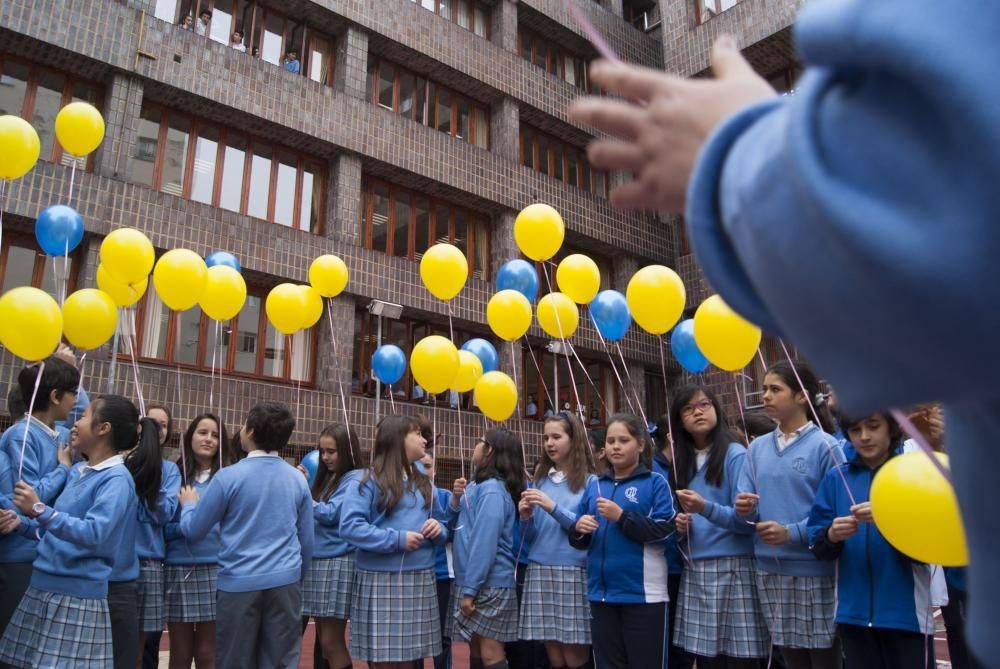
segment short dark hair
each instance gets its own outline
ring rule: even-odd
[[[298,51],[295,49],[290,49],[286,52],[286,56],[294,54],[294,55],[298,55]]]
[[[19,386],[15,385],[10,388],[7,398],[7,405],[10,418],[15,422],[21,419],[27,411],[27,407],[23,399]]]
[[[244,36],[244,34],[242,30],[237,29],[233,31],[233,35],[234,35],[238,34],[242,39]]]
[[[261,402],[252,408],[248,415],[245,426],[253,432],[253,441],[259,449],[269,452],[278,451],[286,446],[294,430],[296,421],[285,404],[274,402]]]
[[[864,414],[856,416],[847,414],[842,412],[837,412],[837,420],[846,439],[850,441],[849,433],[851,429],[870,418],[876,416],[881,417],[887,424],[889,432],[890,442],[890,449],[895,447],[904,440],[904,434],[899,424],[889,411],[879,411],[868,414]]]
[[[765,413],[761,411],[746,411],[743,416],[741,423],[745,424],[746,436],[750,442],[757,438],[771,433],[777,428],[777,424]]]
[[[212,15],[211,11],[207,9],[204,9],[200,12],[199,17],[207,15],[210,19]]]
[[[78,370],[72,365],[54,356],[50,356],[44,360],[44,366],[38,386],[38,391],[32,409],[36,411],[43,411],[48,409],[50,404],[49,397],[54,390],[60,395],[66,392],[77,392],[80,384],[80,375]],[[23,399],[27,405],[35,390],[35,385],[40,365],[34,364],[22,369],[18,377],[18,384]]]

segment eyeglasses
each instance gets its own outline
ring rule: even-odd
[[[702,401],[685,406],[681,411],[681,416],[686,418],[694,415],[698,411],[705,412],[714,406],[712,402],[708,400],[702,400]]]

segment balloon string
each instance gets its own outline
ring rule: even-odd
[[[294,335],[284,335],[287,343],[287,353],[290,364],[290,373],[294,375]],[[301,379],[296,375],[295,382],[296,389],[295,410],[295,414],[296,420],[300,420],[301,402]]]
[[[28,411],[26,417],[27,423],[25,426],[22,441],[18,471],[18,480],[22,480],[24,454],[26,449],[26,444],[35,402],[43,373],[45,368],[45,361],[40,361],[39,364],[33,391],[29,402]]]
[[[670,401],[665,362],[665,345],[663,336],[655,336],[659,344],[659,350],[661,369],[664,387],[664,400],[666,408],[665,413],[667,425],[668,438],[672,462],[676,462],[674,447],[674,441],[670,408]]]
[[[741,394],[739,388],[739,377],[734,375],[734,390],[744,434],[744,440],[749,450],[750,439],[747,427]]]
[[[181,393],[180,389],[181,381],[181,371],[180,366],[178,363],[176,366],[176,384],[175,382],[176,405],[179,409],[181,402]],[[184,484],[188,484],[187,478],[186,455],[182,438],[180,452],[181,450],[182,473]],[[220,452],[222,448],[220,443]]]
[[[563,0],[564,6],[567,10],[579,24],[586,36],[600,54],[605,58],[615,63],[622,62],[600,32],[573,0]]]
[[[542,389],[545,394],[545,399],[548,400],[550,407],[556,407],[553,397],[548,392],[544,377],[535,357],[528,336],[524,334],[523,338],[529,350],[529,356],[532,361],[538,375],[538,376],[542,378]]]
[[[520,386],[517,372],[518,362],[515,353],[514,342],[509,340],[512,365],[512,371],[516,388],[520,391]],[[522,456],[522,465],[528,478],[530,479],[530,473],[528,469],[524,436],[522,432],[520,436]],[[516,405],[516,414],[519,426],[522,417],[521,412],[521,403],[519,399]]]
[[[757,352],[757,356],[761,363],[763,370],[765,373],[768,368],[767,364],[762,354],[761,348],[758,345]]]
[[[950,472],[937,457],[933,448],[922,434],[911,421],[908,416],[898,409],[891,409],[890,412],[899,424],[903,431],[914,440],[921,450],[930,460],[939,472],[950,485],[952,483]]]
[[[595,396],[607,413],[607,407],[600,392],[582,361],[576,353],[574,348],[571,347],[570,351],[573,355],[584,376],[588,380],[590,387],[595,391]]]
[[[337,374],[338,387],[345,426],[348,428],[348,439],[352,441],[351,446],[352,459],[356,466],[360,465],[360,454],[355,450],[361,446],[354,444],[350,436],[350,426],[346,404],[341,373]],[[337,338],[334,326],[332,310],[333,298],[327,299],[327,312],[329,325],[335,360],[340,360],[337,348]]]
[[[225,364],[220,358],[218,373],[220,396],[220,406],[216,408],[218,412],[217,416],[222,420],[223,412],[222,408],[223,382],[223,375]],[[215,350],[217,350],[221,347],[222,329],[222,321],[215,320],[216,327]],[[219,464],[220,470],[223,466],[223,459],[221,443],[218,450],[219,460]],[[213,351],[213,356],[215,355],[215,351]]]
[[[146,417],[146,409],[141,387],[139,371],[135,353],[136,340],[134,335],[136,327],[134,310],[130,309],[128,311],[130,319],[130,330],[126,338],[126,342],[131,362],[135,386],[135,390],[139,405],[140,413],[140,417]]]
[[[618,342],[613,342],[617,351],[630,388],[631,388],[635,398],[636,406],[640,415],[641,415],[644,423],[648,426],[648,422],[644,410],[643,404],[639,396],[638,391],[637,384],[633,381],[627,365],[624,358],[623,353]]]
[[[822,430],[822,424],[812,398],[802,381],[795,364],[784,341],[779,338],[779,342],[792,370],[799,387],[805,396],[809,407],[818,429]],[[842,464],[842,457],[838,458],[831,444],[830,445],[825,438],[823,441],[829,452],[831,459],[834,463],[837,471],[846,491],[852,506],[857,504],[842,468],[838,465]]]
[[[626,401],[627,402],[632,413],[636,413],[635,407],[631,397],[626,388],[613,357],[609,347],[604,343],[605,350],[615,375]]]
[[[67,206],[71,206],[74,187],[76,167],[77,167],[78,158],[72,154],[68,154],[71,156],[71,171],[69,185],[69,191],[66,202]]]
[[[553,304],[553,312],[555,316],[563,353],[565,357],[567,367],[570,377],[573,395],[576,399],[576,411],[580,418],[582,423],[585,423],[574,374],[568,350],[569,345],[567,342],[561,322],[558,309]],[[543,272],[550,295],[553,292],[551,280],[543,265]],[[558,360],[556,358],[554,367],[557,367]],[[558,388],[555,388],[556,395],[558,398]]]
[[[217,363],[217,355],[219,331],[218,326],[219,322],[215,320],[215,340],[212,349],[212,356],[210,376],[210,390],[209,407],[214,409],[214,396],[215,378]]]
[[[458,429],[458,446],[462,465],[462,476],[465,477],[464,458],[464,433],[462,419],[461,408],[462,398],[461,393],[457,393]],[[452,346],[456,345],[455,341],[452,314],[452,306],[450,301],[446,301],[449,329],[449,335]],[[436,455],[437,449],[435,443],[433,450]],[[450,399],[450,390],[449,392],[449,401]]]
[[[3,213],[6,207],[6,189],[8,180],[4,178],[0,178],[0,248],[2,248],[3,218]]]
[[[394,416],[396,413],[396,408],[394,400],[394,394],[392,388],[392,384],[386,384],[386,388],[389,398],[391,411]]]

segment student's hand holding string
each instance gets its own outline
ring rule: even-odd
[[[555,504],[549,496],[536,488],[527,488],[522,494],[522,500],[527,500],[531,505],[540,507],[549,514],[555,509]]]
[[[13,510],[3,509],[5,510],[0,510],[0,535],[7,535],[13,532],[19,528],[21,524],[20,516]]]
[[[790,533],[787,527],[775,521],[764,521],[757,524],[756,529],[757,533],[765,544],[774,545],[781,545],[789,543],[790,539]]]
[[[428,540],[433,540],[440,536],[442,531],[442,528],[439,522],[435,519],[429,518],[424,523],[421,529],[421,535]]]
[[[525,521],[530,520],[533,515],[533,507],[530,501],[524,498],[522,493],[522,498],[518,504],[518,511],[521,519]]]
[[[688,533],[690,524],[690,514],[686,513],[679,513],[675,515],[674,521],[676,530],[680,534],[686,535]]]
[[[773,88],[755,72],[743,58],[731,37],[723,36],[716,41],[712,55],[713,79],[686,79],[661,71],[602,60],[590,68],[591,80],[603,88],[624,97],[626,101],[596,97],[582,97],[570,106],[569,118],[615,137],[594,141],[588,149],[589,162],[596,168],[621,170],[635,174],[636,178],[612,189],[611,200],[616,207],[683,212],[687,184],[700,150],[713,130],[730,115],[749,105],[775,95]]]
[[[40,501],[34,489],[27,483],[23,481],[16,481],[13,497],[13,501],[16,507],[25,515],[31,515],[33,506]]]
[[[465,491],[467,484],[467,479],[461,477],[456,479],[453,484],[451,506],[455,509],[459,508],[459,503]]]
[[[874,522],[871,505],[870,501],[853,505],[850,509],[852,515],[857,521],[864,522]]]
[[[406,552],[411,552],[417,550],[422,544],[424,540],[424,536],[420,533],[416,532],[408,531],[406,533],[406,543],[405,548]]]
[[[194,503],[196,503],[200,500],[200,496],[193,486],[188,485],[181,488],[179,495],[179,503],[183,506]]]
[[[741,516],[748,516],[753,515],[756,510],[759,499],[759,495],[752,493],[738,493],[736,496],[734,506],[736,513]]]
[[[590,534],[598,530],[599,524],[595,516],[587,514],[579,518],[576,524],[576,531],[581,534]]]
[[[59,464],[67,467],[71,467],[73,462],[73,453],[71,448],[68,446],[57,446],[57,459]]]
[[[681,506],[688,514],[696,513],[702,513],[706,506],[704,498],[700,494],[695,491],[687,489],[677,490],[677,496]]]
[[[621,507],[617,503],[605,498],[598,498],[597,503],[597,509],[599,514],[603,517],[611,521],[616,522],[621,518],[623,511]]]
[[[836,543],[841,542],[857,533],[859,526],[859,522],[857,518],[852,516],[836,517],[827,531],[827,537],[831,542]]]
[[[300,464],[296,466],[296,468],[305,478],[308,483],[310,476],[310,475],[308,471],[303,465]]]
[[[459,607],[463,616],[467,617],[471,617],[474,613],[476,609],[474,596],[464,595],[459,602]]]

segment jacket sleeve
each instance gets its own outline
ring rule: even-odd
[[[671,490],[666,480],[662,475],[655,473],[651,476],[650,483],[652,487],[652,504],[648,515],[644,515],[636,511],[630,510],[623,512],[621,518],[617,521],[620,528],[625,536],[637,542],[643,543],[662,542],[673,533],[675,526],[673,520],[676,514],[674,509]]]
[[[588,486],[579,503],[576,516],[578,520],[582,515],[596,515],[596,495],[598,492],[597,485],[593,486]],[[574,525],[568,532],[568,541],[573,548],[584,550],[589,550],[592,540],[593,534],[585,534],[577,532]]]
[[[843,542],[831,542],[827,536],[827,532],[837,515],[837,498],[841,483],[836,472],[829,471],[822,481],[811,509],[807,521],[807,532],[809,549],[819,560],[837,560],[843,548]]]
[[[721,504],[706,500],[705,507],[701,514],[713,524],[737,534],[752,535],[755,527],[747,523],[745,519],[737,515],[733,506]],[[724,467],[724,484],[727,488],[728,498],[734,502],[739,487],[739,479],[746,465],[747,454],[745,449],[739,446],[739,450],[728,455]]]
[[[301,496],[297,516],[297,534],[300,545],[302,564],[302,578],[304,579],[311,563],[315,537],[314,539],[315,528],[313,518],[313,502],[307,486],[302,477],[298,476],[298,472],[295,472],[297,483],[301,485]]]
[[[181,485],[181,477],[178,467],[173,462],[163,461],[161,471],[161,483],[157,507],[153,516],[157,525],[165,525],[172,519],[179,505],[179,493]]]
[[[475,596],[482,587],[496,559],[499,540],[504,528],[504,501],[499,494],[492,491],[485,491],[477,496],[474,519],[471,523],[470,554],[465,567],[461,585],[461,596]]]
[[[227,494],[223,483],[217,474],[211,480],[201,495],[198,502],[181,506],[180,528],[183,535],[188,541],[195,542],[202,540],[208,534],[212,527],[221,521],[227,505]]]
[[[84,549],[93,551],[106,543],[113,532],[124,521],[129,508],[129,498],[135,494],[129,481],[121,476],[111,476],[101,486],[95,497],[95,502],[82,518],[72,516],[49,507],[38,518],[45,531]]]
[[[41,501],[49,505],[53,504],[60,494],[65,486],[69,472],[69,468],[63,464],[59,464],[55,469],[49,472],[42,477],[35,488],[36,493]]]
[[[735,503],[735,498],[738,493],[751,493],[758,494],[756,483],[755,470],[756,465],[753,459],[756,441],[754,441],[747,450],[747,454],[737,477],[737,483],[733,498]],[[734,506],[734,516],[753,530],[753,526],[749,523],[756,522],[759,518],[759,507],[755,508],[754,512],[747,516],[743,516],[736,514]]]
[[[359,549],[371,552],[390,553],[405,551],[406,543],[406,534],[392,528],[381,528],[374,524],[376,485],[370,478],[362,487],[360,481],[352,481],[345,493],[345,500],[341,511],[340,536]]]

